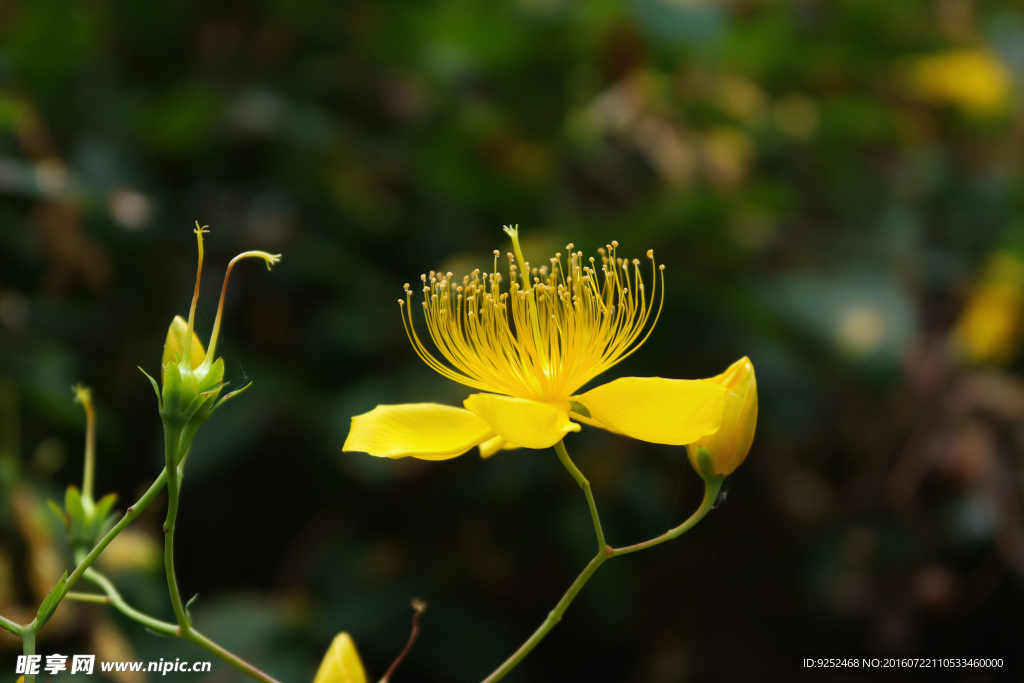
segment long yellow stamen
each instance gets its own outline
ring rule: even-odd
[[[429,337],[444,360],[434,357],[415,332],[411,286],[405,284],[406,298],[398,301],[403,309],[403,325],[415,350],[428,366],[447,378],[481,390],[542,401],[564,401],[591,379],[627,357],[647,339],[661,312],[664,296],[663,265],[659,298],[645,290],[638,261],[618,258],[616,241],[599,250],[600,272],[595,258],[585,262],[582,253],[569,244],[566,262],[557,253],[548,266],[533,269],[524,259],[516,228],[505,228],[513,242],[515,257],[509,253],[509,287],[502,292],[502,276],[495,265],[493,274],[474,271],[457,283],[449,273],[432,272],[422,275],[423,307]],[[659,275],[649,250],[654,285],[657,290]]]

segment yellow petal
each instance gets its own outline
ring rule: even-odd
[[[347,632],[342,632],[336,636],[325,655],[314,679],[314,683],[367,683],[367,678],[362,663],[353,641]]]
[[[494,394],[481,393],[472,395],[464,401],[465,407],[484,420],[493,432],[507,441],[526,448],[541,449],[551,447],[570,432],[579,431],[580,426],[568,420],[569,402],[546,403]]]
[[[756,380],[753,364],[745,357],[733,363],[724,373],[708,380],[724,387],[727,391],[721,428],[715,434],[704,437],[689,446],[688,451],[691,461],[696,469],[701,472],[697,457],[697,448],[702,447],[708,450],[712,463],[712,474],[719,476],[728,476],[741,464],[750,451],[756,428],[758,405]]]
[[[613,381],[573,398],[589,410],[593,422],[639,440],[670,445],[686,445],[718,430],[722,419],[726,389],[718,384],[703,380],[678,380],[655,377],[648,378],[624,377]]]
[[[188,326],[186,321],[180,316],[175,316],[168,330],[162,358],[161,367],[171,362],[176,363],[180,361],[184,352],[185,342]],[[192,370],[198,368],[202,363],[206,355],[202,344],[193,330],[192,336],[191,355]]]
[[[511,443],[499,436],[496,436],[480,444],[479,449],[482,458],[488,458],[500,450],[512,450],[520,448],[519,446]]]
[[[352,418],[351,429],[342,451],[361,451],[375,456],[397,458],[409,456],[430,460],[442,460],[458,456],[494,436],[488,424],[468,410],[431,403],[380,405],[370,412]]]

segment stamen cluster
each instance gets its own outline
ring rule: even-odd
[[[659,266],[663,287],[654,313],[655,291],[648,295],[641,277],[640,260],[619,258],[616,240],[588,259],[570,243],[566,260],[557,252],[548,265],[533,267],[523,260],[515,230],[505,228],[514,240],[516,254],[508,253],[508,291],[501,291],[505,278],[498,270],[499,251],[495,250],[494,272],[474,271],[457,282],[451,272],[421,274],[423,298],[422,305],[430,337],[447,364],[430,354],[414,330],[411,286],[405,285],[407,303],[400,299],[406,331],[418,355],[433,369],[449,379],[485,391],[541,401],[565,400],[588,381],[630,355],[647,339],[657,320],[664,299],[663,265]],[[646,254],[651,261],[652,282],[657,282],[652,250]]]

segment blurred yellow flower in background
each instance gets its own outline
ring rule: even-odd
[[[1012,360],[1018,350],[1024,328],[1024,261],[1007,251],[998,251],[991,256],[954,329],[953,336],[957,347],[971,360],[979,363],[1004,364]]]
[[[1004,65],[991,51],[984,49],[968,49],[951,51],[919,58],[912,64],[910,71],[910,84],[914,94],[926,102],[955,105],[968,113],[979,115],[997,114],[1006,109],[1012,84],[1010,73]]]
[[[323,659],[315,677],[314,683],[366,683],[367,679],[359,654],[351,637],[347,632],[342,632],[335,637]]]
[[[588,264],[570,243],[567,267],[557,252],[548,265],[533,269],[522,255],[517,229],[505,228],[512,238],[516,256],[509,254],[509,291],[502,292],[496,249],[493,274],[474,272],[457,283],[450,272],[423,274],[423,307],[430,338],[447,364],[430,353],[415,332],[412,311],[412,290],[406,285],[407,301],[400,300],[407,333],[420,358],[441,375],[484,392],[470,395],[459,408],[429,403],[379,406],[372,411],[355,417],[343,449],[396,458],[410,456],[433,461],[455,457],[478,445],[484,458],[504,448],[549,448],[583,423],[654,443],[685,445],[718,431],[728,390],[716,381],[623,377],[576,396],[575,391],[640,348],[653,329],[664,297],[655,297],[656,282],[648,293],[641,276],[639,261],[617,257],[617,241],[599,250],[600,262],[591,256]],[[653,277],[658,274],[649,250]]]

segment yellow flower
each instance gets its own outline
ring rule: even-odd
[[[919,58],[911,67],[911,88],[918,97],[929,102],[953,104],[970,113],[981,115],[998,113],[1004,110],[1008,102],[1012,84],[1011,76],[1002,62],[990,51],[982,49],[967,49],[950,51]]]
[[[314,679],[314,683],[366,683],[367,678],[357,650],[352,639],[345,631],[336,636],[325,655]]]
[[[724,387],[727,391],[721,427],[717,433],[702,438],[687,447],[692,466],[703,476],[727,477],[743,462],[751,447],[755,431],[758,411],[757,389],[754,369],[748,358],[744,357],[734,363],[722,374],[709,380]],[[698,455],[698,448],[705,448],[710,456],[710,471],[705,471]]]
[[[649,293],[642,280],[639,260],[620,259],[615,241],[587,260],[570,243],[566,259],[557,253],[546,266],[532,268],[522,255],[517,229],[505,228],[513,241],[515,255],[509,254],[507,291],[503,291],[505,277],[499,273],[497,250],[492,274],[476,271],[456,282],[451,273],[432,272],[422,276],[423,308],[429,337],[444,361],[429,352],[414,328],[412,290],[406,285],[406,301],[400,300],[407,334],[418,355],[438,374],[483,392],[471,394],[460,408],[429,403],[380,406],[355,418],[343,449],[396,458],[408,456],[431,460],[449,459],[478,446],[484,458],[502,449],[522,447],[539,449],[551,447],[583,423],[656,444],[685,445],[718,431],[728,390],[716,381],[623,377],[577,395],[581,387],[631,354],[646,340],[655,324],[663,301],[663,265],[659,296],[652,250],[647,255],[651,262],[652,286]]]
[[[971,360],[978,363],[1000,365],[1010,362],[1017,353],[1024,330],[1024,261],[1009,252],[998,251],[991,256],[980,281],[972,293],[953,331],[953,339],[959,349]]]

